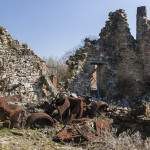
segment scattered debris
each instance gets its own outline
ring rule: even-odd
[[[102,119],[104,120],[98,120],[94,122],[96,133],[96,135],[100,136],[101,135],[107,130],[108,131],[110,131],[112,126],[112,123],[114,123],[110,120]]]
[[[55,122],[48,114],[44,113],[32,113],[27,119],[27,127],[38,128],[48,126],[53,126]]]
[[[150,84],[149,80],[150,76],[149,69],[150,64],[149,45],[148,46],[150,34],[149,30],[150,26],[150,22],[147,18],[145,7],[139,7],[137,11],[137,40],[134,39],[130,32],[125,12],[121,9],[109,14],[109,19],[106,23],[106,26],[101,30],[100,39],[96,40],[85,39],[83,47],[76,51],[75,55],[70,57],[67,63],[69,68],[70,78],[65,86],[66,93],[57,90],[51,81],[47,69],[47,64],[32,52],[25,43],[21,45],[18,41],[13,40],[4,28],[0,27],[0,92],[0,128],[6,127],[9,128],[45,128],[43,127],[55,128],[58,124],[63,126],[60,131],[59,130],[52,140],[59,142],[74,142],[79,144],[85,142],[95,142],[98,138],[102,138],[105,132],[111,132],[113,128],[117,129],[116,135],[118,136],[125,131],[130,130],[131,134],[137,131],[141,133],[143,139],[149,136],[150,130],[150,102],[141,99],[139,105],[137,100],[136,105],[132,105],[134,97],[141,98],[145,93],[148,97]],[[124,106],[124,107],[110,105],[111,101],[120,100]],[[17,132],[13,131],[12,135],[23,136],[23,132]],[[126,99],[131,99],[131,102],[127,102]],[[143,59],[139,54],[143,53]],[[101,100],[107,100],[107,103]],[[95,100],[92,99],[94,95]]]
[[[3,121],[9,120],[10,122],[10,123],[9,127],[13,128],[12,127],[20,128],[25,126],[26,118],[26,114],[25,109],[24,111],[21,107],[14,104],[8,104],[5,98],[3,97],[1,97],[0,100],[0,120]]]
[[[99,119],[100,120],[88,119],[86,120],[80,120],[80,123],[73,123],[69,125],[68,125],[57,133],[58,134],[54,137],[54,141],[58,141],[69,142],[73,141],[74,142],[81,143],[87,141],[93,142],[91,141],[93,141],[104,133],[104,131],[108,130],[110,131],[112,123],[111,120]]]

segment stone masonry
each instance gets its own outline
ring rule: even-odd
[[[124,10],[120,9],[114,12],[109,12],[109,18],[105,26],[101,31],[99,39],[94,41],[85,39],[85,45],[76,52],[74,56],[71,56],[67,62],[71,75],[68,86],[69,90],[76,93],[80,95],[92,95],[91,84],[91,74],[94,70],[96,65],[97,71],[97,92],[95,93],[95,97],[107,97],[108,99],[115,98],[125,98],[137,96],[140,96],[149,92],[150,82],[150,22],[147,18],[147,14],[146,7],[142,6],[137,8],[137,35],[136,39],[131,35],[128,23],[127,22],[127,16]],[[79,54],[85,56],[82,60],[79,56],[78,58]]]
[[[33,53],[33,51],[29,48],[28,48],[27,44],[20,44],[19,41],[13,39],[9,33],[7,32],[5,28],[1,27],[0,28],[0,96],[7,96],[20,95],[25,102],[34,102],[39,101],[43,99],[47,99],[47,98],[51,93],[52,92],[56,93],[55,88],[49,80],[47,76],[48,72],[48,69],[46,64],[43,60]]]

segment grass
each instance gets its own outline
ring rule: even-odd
[[[52,138],[56,133],[63,126],[60,126],[60,127],[40,129],[34,129],[36,130],[28,129],[20,129],[22,130],[16,129],[7,129],[5,128],[0,130],[0,150],[80,150],[84,149],[89,150],[150,150],[150,137],[145,140],[142,139],[140,134],[141,133],[137,132],[132,135],[129,134],[129,132],[125,132],[119,135],[117,138],[115,134],[116,130],[115,129],[110,132],[106,132],[101,136],[97,137],[97,139],[91,142],[86,142],[81,145],[76,144],[72,143],[68,144],[67,143],[63,144],[59,144],[52,141]]]
[[[120,150],[150,150],[150,138],[148,138],[145,140],[142,139],[140,134],[141,133],[137,132],[134,134],[130,136],[127,132],[122,133],[119,137],[114,136],[114,134],[109,132],[110,133],[106,133],[102,136],[104,137],[100,137],[95,141],[91,143],[88,143],[87,147],[85,147],[89,150]]]
[[[52,141],[52,137],[55,133],[54,129],[38,129],[34,130],[28,129],[24,129],[20,130],[16,129],[4,129],[0,130],[0,150],[2,149],[3,150],[77,150],[75,149],[80,150],[82,149],[80,148],[71,147],[70,145],[61,145]]]

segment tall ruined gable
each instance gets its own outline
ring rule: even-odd
[[[147,55],[147,61],[150,57],[146,53],[146,46],[149,44],[147,43],[141,46],[141,43],[145,43],[143,41],[146,37],[148,42],[148,36],[141,37],[146,32],[148,35],[147,31],[149,28],[149,22],[146,17],[146,12],[143,6],[137,9],[137,37],[136,41],[132,35],[131,35],[128,23],[127,22],[127,16],[124,10],[120,9],[116,11],[109,14],[109,18],[104,28],[101,30],[100,37],[94,44],[94,49],[88,48],[86,61],[85,61],[83,66],[91,66],[96,65],[96,72],[97,92],[95,96],[107,97],[108,99],[126,97],[132,97],[141,95],[145,93],[144,84],[144,79],[143,81],[144,75],[144,66],[148,62],[143,62]],[[80,79],[78,75],[76,75],[75,80],[73,78],[71,84],[72,89],[77,88],[77,81],[88,85],[90,90],[90,74],[93,70],[90,72],[82,70],[82,73],[80,73]],[[84,86],[80,86],[81,93],[86,93]],[[89,77],[85,78],[84,75],[89,75]],[[87,80],[80,80],[81,78],[84,79],[84,78]],[[147,26],[143,26],[145,22]],[[75,92],[77,90],[71,90]],[[149,45],[147,49],[148,52]],[[147,65],[149,67],[150,65]],[[148,73],[148,69],[147,70]]]
[[[13,39],[6,29],[2,27],[0,27],[0,96],[19,95],[21,95],[24,101],[27,102],[40,101],[38,100],[46,99],[48,95],[48,90],[46,94],[46,89],[44,89],[44,85],[46,81],[44,78],[45,78],[48,72],[48,69],[45,62],[40,58],[36,55],[34,53],[30,48],[28,48],[27,44],[20,44],[19,41]],[[50,81],[49,80],[49,84],[52,85]]]
[[[103,73],[104,78],[100,81],[101,85],[100,90],[104,91],[104,96],[110,97],[119,96],[130,96],[135,95],[135,96],[141,93],[142,92],[140,88],[140,86],[142,78],[140,70],[141,68],[140,64],[138,60],[136,49],[136,42],[130,32],[130,30],[127,21],[127,17],[124,11],[120,9],[115,12],[109,14],[109,19],[106,23],[106,25],[102,30],[100,34],[99,44],[100,46],[100,53],[107,59]]]

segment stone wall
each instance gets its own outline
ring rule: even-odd
[[[46,63],[40,58],[36,55],[34,53],[30,48],[28,48],[27,44],[20,44],[19,41],[13,39],[9,33],[2,27],[0,27],[0,96],[19,95],[23,96],[22,97],[24,102],[34,102],[39,101],[45,99],[51,94],[53,94],[48,89],[45,79],[48,73],[48,69]],[[50,81],[49,82],[49,83],[52,89],[54,88]]]
[[[100,53],[103,53],[104,57],[107,58],[106,63],[105,72],[103,76],[108,78],[102,79],[105,80],[104,86],[105,84],[105,89],[102,90],[105,91],[105,95],[112,97],[120,95],[121,96],[137,95],[140,94],[140,90],[138,84],[142,80],[142,76],[140,64],[138,61],[137,53],[135,48],[136,48],[135,42],[136,44],[136,42],[130,32],[129,26],[127,22],[127,17],[124,11],[120,9],[113,13],[109,13],[109,19],[106,23],[106,25],[102,30],[100,34],[99,44],[100,46]]]
[[[109,18],[105,26],[101,31],[100,38],[93,43],[92,48],[84,46],[84,50],[86,53],[86,57],[83,62],[83,69],[86,65],[89,68],[95,64],[98,66],[97,75],[97,89],[100,96],[110,98],[108,99],[114,98],[139,96],[145,94],[146,92],[145,88],[147,83],[148,79],[150,75],[150,51],[149,53],[150,46],[149,42],[150,36],[150,22],[147,18],[147,13],[146,8],[144,6],[137,8],[137,40],[131,35],[129,26],[127,22],[127,16],[124,10],[121,9],[116,11],[109,14]],[[81,71],[77,69],[78,74],[72,75],[72,81],[69,87],[72,91],[76,92],[78,87],[80,92],[81,93],[87,94],[85,86],[86,83],[88,85],[89,89],[88,95],[90,95],[90,73],[92,72],[93,68],[84,72],[84,70]],[[82,85],[78,85],[79,82]],[[74,68],[71,69],[74,70]]]
[[[71,56],[67,62],[68,67],[69,69],[70,75],[70,79],[67,81],[69,82],[68,86],[68,90],[72,92],[77,93],[79,95],[89,95],[90,97],[91,92],[90,83],[91,83],[90,79],[91,75],[95,69],[94,65],[91,65],[91,58],[94,58],[92,57],[91,56],[91,52],[92,50],[94,54],[96,41],[92,41],[88,39],[85,39],[85,45],[81,48],[77,50],[74,56]]]
[[[142,6],[144,7],[139,7],[137,10],[137,43],[140,54],[140,58],[142,59],[143,65],[143,80],[145,87],[144,85],[145,89],[145,92],[149,92],[150,86],[150,80],[149,82],[150,76],[150,20],[148,20],[147,16],[147,12],[146,7]]]

